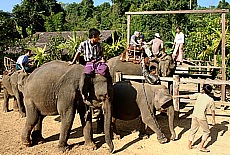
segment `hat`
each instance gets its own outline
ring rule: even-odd
[[[160,37],[159,33],[155,33],[155,37],[160,38]]]
[[[143,35],[139,35],[141,36],[139,37],[143,39],[145,37]]]

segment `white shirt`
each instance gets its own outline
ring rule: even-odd
[[[196,101],[194,107],[193,114],[192,114],[193,116],[203,120],[204,120],[208,119],[206,118],[207,110],[215,110],[215,106],[213,98],[212,98],[206,94],[196,93],[197,94],[189,95],[190,100],[191,99],[196,99]]]
[[[174,42],[177,44],[185,43],[184,42],[184,35],[181,31],[179,34],[177,32],[176,35]]]

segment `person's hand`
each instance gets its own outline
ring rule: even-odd
[[[172,49],[174,49],[175,45],[176,44],[173,44]]]
[[[73,62],[69,61],[68,62],[69,65],[73,65]]]
[[[216,123],[215,120],[212,120],[212,124],[213,126],[217,124]]]

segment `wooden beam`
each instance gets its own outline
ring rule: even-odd
[[[226,80],[226,72],[225,57],[225,43],[226,39],[225,34],[225,26],[226,22],[225,17],[225,13],[222,13],[222,80]],[[221,101],[225,101],[226,96],[226,92],[225,85],[221,85]]]
[[[229,9],[224,9],[220,10],[185,10],[169,11],[150,11],[134,12],[125,12],[126,15],[141,15],[156,14],[188,14],[203,13],[228,13],[229,11]]]

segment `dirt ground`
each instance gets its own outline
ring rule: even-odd
[[[212,152],[208,153],[201,153],[198,149],[188,150],[187,147],[187,139],[191,122],[191,112],[192,106],[182,104],[180,119],[175,121],[175,130],[177,134],[177,141],[171,141],[165,144],[159,144],[156,138],[156,134],[149,130],[148,132],[150,135],[149,139],[141,140],[138,139],[138,131],[134,131],[139,127],[139,119],[127,122],[123,121],[118,121],[118,131],[122,134],[122,139],[118,140],[113,140],[115,148],[115,154],[120,155],[160,155],[164,154],[181,155],[199,154],[228,155],[230,154],[230,124],[229,126],[230,118],[230,110],[223,111],[218,108],[216,119],[217,124],[213,127],[210,123],[211,134],[206,144],[207,148]],[[75,154],[80,155],[105,155],[109,154],[104,138],[104,134],[94,134],[94,139],[98,149],[93,151],[84,149],[84,141],[79,116],[76,114],[70,138],[67,143],[71,145],[71,150],[64,153],[60,153],[57,148],[59,135],[60,122],[57,121],[58,116],[49,116],[44,119],[43,124],[43,136],[46,141],[44,144],[37,145],[30,147],[26,147],[22,145],[20,137],[21,137],[21,133],[25,123],[25,118],[20,118],[18,112],[11,111],[7,113],[3,113],[2,109],[3,97],[0,93],[0,155],[56,155],[60,154],[69,155]],[[166,137],[170,137],[166,116],[157,115],[157,119]],[[203,131],[199,130],[195,140],[194,146],[198,146],[202,132]],[[211,122],[211,115],[208,115],[208,121]],[[10,101],[10,109],[12,109],[12,98]],[[95,123],[93,123],[94,132],[96,127]]]

